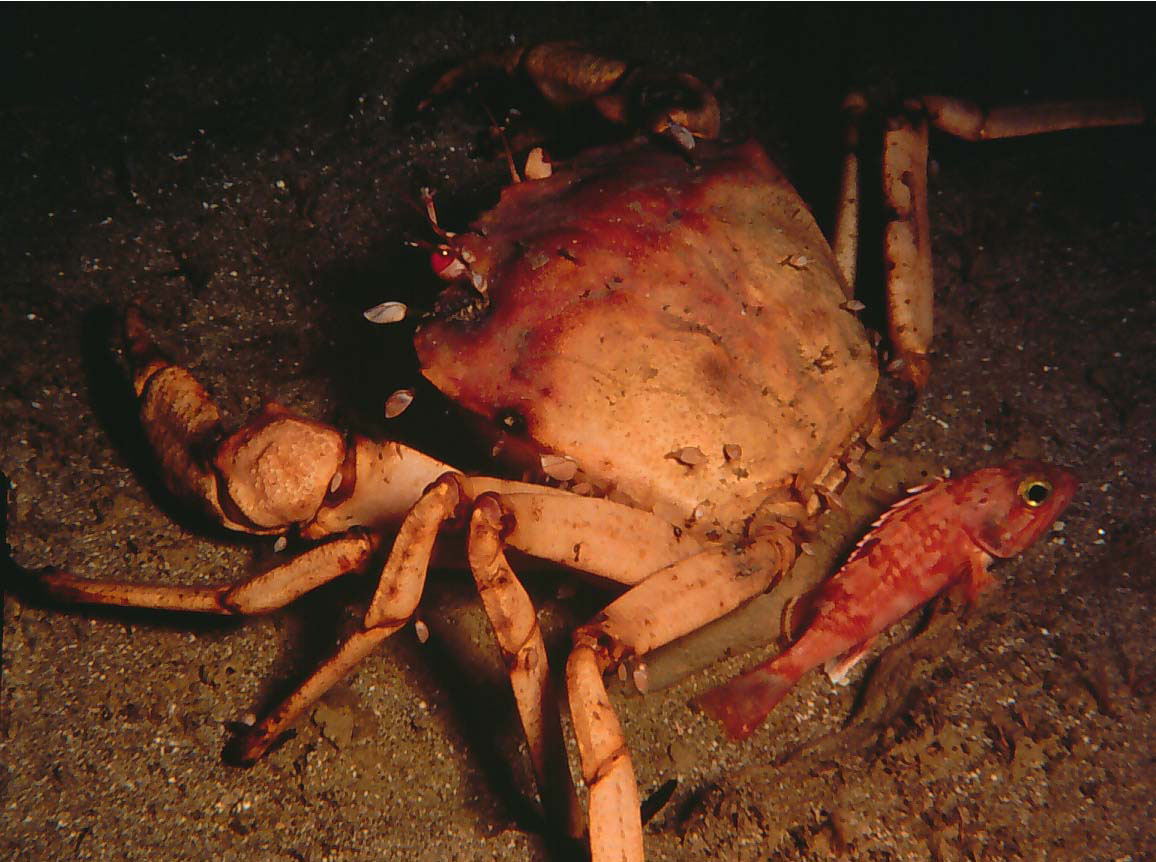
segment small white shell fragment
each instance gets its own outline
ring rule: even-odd
[[[866,305],[860,301],[855,299],[849,299],[840,306],[842,309],[853,312],[858,312],[866,309]]]
[[[430,632],[427,624],[422,619],[417,619],[414,623],[414,628],[415,634],[419,642],[423,644],[429,640]]]
[[[343,481],[342,473],[338,470],[332,477],[329,484],[329,493],[331,494],[335,493],[340,488]]]
[[[692,132],[688,128],[669,118],[668,130],[675,142],[685,151],[690,152],[695,148],[696,142]]]
[[[565,456],[550,454],[543,454],[540,459],[542,469],[547,476],[558,481],[568,481],[573,479],[578,471],[578,465],[574,460]]]
[[[407,315],[407,306],[401,302],[391,301],[381,303],[363,312],[365,319],[376,324],[388,324],[402,321]]]
[[[410,405],[414,398],[414,391],[411,389],[405,389],[396,391],[389,396],[385,405],[385,415],[387,419],[395,418],[403,413]]]
[[[699,447],[685,447],[672,453],[674,459],[687,466],[691,467],[705,463],[707,459],[705,455]]]
[[[636,689],[641,693],[645,693],[648,691],[649,683],[648,669],[646,663],[639,663],[633,671],[632,678]]]
[[[552,166],[548,157],[542,147],[535,147],[528,153],[523,172],[525,180],[537,180],[549,178],[552,174]]]
[[[800,269],[804,268],[810,263],[810,259],[806,255],[800,254],[789,255],[781,263],[795,269]]]
[[[905,358],[898,357],[887,364],[886,371],[890,373],[894,373],[902,369],[906,364]]]
[[[279,553],[284,551],[288,544],[287,536],[281,535],[283,536],[278,536],[274,543],[274,552]]]
[[[741,445],[730,443],[723,446],[723,452],[725,459],[729,462],[738,461],[742,455],[742,450]]]
[[[617,671],[618,678],[622,682],[626,682],[627,678],[627,669],[625,664],[619,664]]]
[[[251,712],[248,712],[241,716],[240,723],[248,727],[254,726],[257,722],[257,718],[255,714]]]

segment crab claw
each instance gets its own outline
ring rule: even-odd
[[[528,47],[517,47],[504,51],[481,54],[447,71],[433,86],[428,97],[420,103],[419,109],[426,109],[435,97],[455,91],[485,77],[496,74],[524,78],[554,107],[561,109],[584,104],[590,105],[609,121],[653,133],[671,136],[684,147],[685,132],[693,138],[717,138],[720,127],[720,113],[716,97],[706,85],[689,74],[660,72],[592,52],[573,42],[550,42]]]

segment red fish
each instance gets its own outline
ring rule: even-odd
[[[809,622],[803,634],[779,656],[698,698],[697,705],[722,723],[731,739],[746,738],[807,671],[823,663],[834,680],[842,677],[870,648],[877,634],[943,591],[959,583],[966,584],[969,598],[974,599],[991,581],[988,565],[994,557],[1005,558],[1019,554],[1044,534],[1069,503],[1077,487],[1075,476],[1066,469],[1033,461],[1019,460],[950,480],[939,480],[912,490],[911,495],[886,512],[854,550],[843,567],[814,591],[808,605]]]

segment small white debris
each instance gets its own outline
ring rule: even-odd
[[[781,261],[781,263],[794,269],[803,269],[810,263],[810,259],[806,255],[800,254],[795,254],[787,257]]]
[[[429,640],[430,635],[430,631],[427,624],[422,619],[417,619],[414,623],[414,628],[415,634],[419,642],[423,644]]]
[[[693,467],[705,463],[707,459],[705,455],[699,447],[685,447],[671,453],[673,458],[686,466]]]
[[[905,358],[898,357],[887,364],[886,369],[887,372],[893,374],[904,368],[906,364]]]
[[[841,304],[840,308],[852,312],[859,312],[866,309],[866,305],[860,301],[855,299],[850,299]]]
[[[723,446],[723,450],[724,458],[729,462],[734,462],[739,460],[742,455],[742,448],[737,444],[730,443]]]
[[[343,476],[339,470],[332,477],[329,484],[329,493],[331,494],[336,493],[341,486],[343,480]]]
[[[672,118],[668,118],[668,131],[676,143],[684,150],[689,152],[694,150],[696,143],[693,134],[688,128],[678,123]]]
[[[628,677],[627,670],[625,664],[620,664],[617,669],[617,673],[618,677],[621,682],[626,682]]]
[[[632,678],[636,689],[641,693],[647,693],[649,685],[648,669],[646,663],[639,663],[633,672]]]
[[[1066,523],[1062,520],[1056,520],[1053,524],[1051,528],[1053,532],[1063,532],[1066,528]]]
[[[414,391],[410,388],[396,391],[389,396],[385,405],[385,418],[391,419],[401,415],[410,405],[413,401],[414,397]]]
[[[241,716],[240,723],[248,727],[253,727],[257,722],[257,717],[252,711]]]
[[[535,147],[528,153],[523,172],[525,180],[537,180],[549,178],[552,174],[552,166],[549,158],[542,147]]]
[[[282,535],[277,538],[274,543],[274,552],[279,553],[283,552],[286,548],[288,544],[287,537]]]
[[[386,324],[399,322],[403,320],[407,313],[407,306],[401,302],[392,301],[381,303],[363,312],[364,319],[376,324]]]
[[[578,472],[578,465],[574,460],[565,456],[553,454],[544,454],[539,458],[544,473],[549,477],[558,481],[571,481]]]

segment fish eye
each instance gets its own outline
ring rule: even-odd
[[[1021,482],[1017,490],[1018,497],[1029,507],[1036,508],[1044,504],[1050,496],[1053,489],[1051,483],[1044,479],[1036,477],[1029,477]]]

